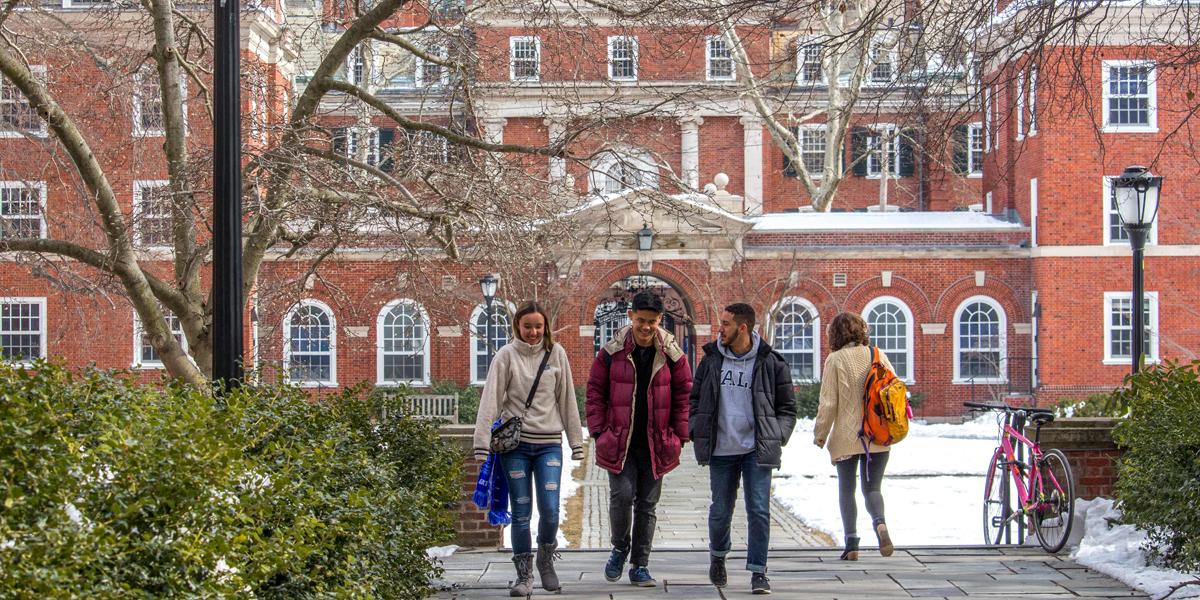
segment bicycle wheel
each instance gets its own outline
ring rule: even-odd
[[[985,544],[993,545],[1003,543],[1003,535],[1010,512],[1007,494],[1004,491],[1006,472],[1003,465],[1004,459],[1002,452],[999,448],[994,453],[988,468],[985,484],[983,514],[983,527],[985,539]]]
[[[1074,510],[1074,490],[1073,475],[1065,454],[1055,448],[1045,452],[1039,463],[1041,478],[1036,485],[1035,497],[1031,500],[1037,503],[1032,512],[1033,527],[1040,544],[1047,552],[1055,553],[1061,550],[1069,537],[1072,525]]]

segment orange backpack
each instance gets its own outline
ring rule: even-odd
[[[908,433],[911,410],[908,404],[906,385],[896,375],[883,364],[878,347],[871,346],[872,362],[866,381],[863,400],[863,416],[861,438],[865,448],[868,443],[884,446],[894,444],[902,440]]]

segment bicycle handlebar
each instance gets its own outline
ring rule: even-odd
[[[962,404],[966,407],[985,410],[994,410],[1009,413],[1014,413],[1019,411],[1023,411],[1028,414],[1053,414],[1056,412],[1052,409],[1031,407],[1014,407],[1003,404],[991,404],[972,402],[965,402]]]

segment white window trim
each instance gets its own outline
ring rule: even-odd
[[[888,173],[888,179],[899,179],[900,163],[900,138],[897,126],[892,123],[876,123],[867,126],[874,134],[886,139],[886,143],[891,147],[887,149],[894,158],[894,169]],[[884,172],[870,173],[870,157],[875,151],[880,151],[882,156],[882,150],[866,148],[867,156],[863,158],[867,169],[866,179],[881,179]],[[883,167],[882,161],[879,167]]]
[[[1018,71],[1016,82],[1016,100],[1015,104],[1016,118],[1016,140],[1021,142],[1025,137],[1025,75],[1024,71]]]
[[[45,119],[39,118],[40,129],[33,131],[14,130],[4,129],[0,130],[0,139],[9,138],[23,138],[27,135],[40,138],[44,138],[48,137],[48,125]],[[30,65],[29,67],[31,74],[40,79],[44,85],[47,81],[47,67],[44,65]],[[6,81],[4,84],[15,88],[14,84],[10,81]],[[22,98],[24,102],[28,103],[29,101],[22,93]]]
[[[285,382],[305,388],[334,387],[338,386],[337,379],[337,326],[335,314],[329,306],[319,300],[311,299],[304,299],[295,304],[284,316],[282,325],[283,331],[283,376]],[[292,317],[298,310],[308,306],[314,306],[326,312],[330,321],[330,375],[328,380],[318,381],[292,381],[290,373],[291,350],[290,345],[290,321]]]
[[[903,379],[907,385],[915,384],[915,365],[914,332],[916,325],[911,308],[902,300],[893,296],[881,296],[871,300],[863,309],[861,315],[866,322],[871,311],[876,307],[882,304],[892,304],[898,307],[907,320],[906,335],[906,356],[908,368],[907,377]]]
[[[615,147],[601,153],[594,161],[591,166],[588,179],[589,190],[592,194],[603,195],[610,194],[617,195],[624,194],[632,190],[643,189],[658,189],[660,181],[659,165],[654,162],[652,153],[644,149],[635,147]],[[616,192],[607,192],[605,184],[608,178],[608,172],[619,160],[629,165],[643,168],[642,175],[645,185],[640,187],[626,188]]]
[[[983,156],[987,153],[986,136],[986,132],[981,122],[968,123],[966,144],[967,164],[967,178],[976,179],[981,179],[983,176]],[[979,131],[980,140],[984,143],[984,148],[980,155],[980,164],[974,164],[973,155],[971,148],[972,129]]]
[[[139,316],[136,310],[133,310],[133,351],[131,364],[131,368],[144,370],[161,369],[165,368],[164,364],[161,360],[155,361],[141,361],[141,336],[143,332],[142,324]],[[190,356],[186,334],[181,335],[180,346],[182,351]],[[180,324],[182,328],[182,320]]]
[[[612,81],[637,81],[640,74],[639,64],[640,50],[637,36],[608,36],[607,40],[608,58],[607,64],[608,72],[608,79]],[[613,74],[613,67],[614,59],[613,55],[614,41],[622,39],[626,39],[631,41],[633,72],[632,77],[615,77]]]
[[[863,81],[863,87],[888,86],[897,82],[899,75],[899,45],[898,41],[892,45],[891,49],[886,51],[888,56],[888,62],[891,66],[890,78],[886,80],[878,80],[873,77],[874,70],[882,62],[877,62],[873,53],[873,47],[878,40],[883,39],[885,42],[889,33],[884,32],[875,35],[872,39],[867,51],[869,56],[869,67]]]
[[[804,59],[803,49],[808,46],[813,45],[820,45],[824,53],[824,45],[820,37],[812,36],[805,36],[797,39],[796,44],[796,75],[795,79],[797,84],[816,86],[828,84],[826,73],[824,69],[824,59],[821,64],[820,76],[818,80],[809,80],[802,78]]]
[[[141,123],[141,108],[142,100],[141,96],[142,84],[142,78],[151,73],[156,77],[158,71],[151,65],[145,65],[133,74],[134,84],[131,96],[132,100],[132,137],[165,137],[165,121],[163,129],[143,129]],[[187,95],[187,82],[185,78],[180,78],[180,91],[182,99],[182,115],[184,122],[184,130],[186,135],[191,129],[187,126],[188,118]],[[165,120],[165,102],[161,98],[161,89],[160,91],[160,104],[164,104],[164,122]]]
[[[1001,304],[990,296],[978,295],[963,300],[956,308],[954,314],[952,335],[953,339],[953,375],[952,384],[1002,384],[1007,383],[1007,316]],[[1000,333],[1000,347],[1001,363],[998,367],[1000,376],[996,378],[963,378],[961,374],[961,340],[959,331],[962,311],[966,306],[976,302],[981,302],[989,305],[996,311],[999,319]]]
[[[1130,247],[1130,240],[1116,240],[1112,239],[1109,223],[1110,215],[1115,214],[1115,210],[1111,208],[1111,183],[1115,176],[1104,176],[1102,179],[1102,201],[1103,245],[1108,246],[1119,246]],[[1147,245],[1158,245],[1158,218],[1152,222],[1149,233],[1146,239]]]
[[[823,124],[811,125],[802,125],[798,127],[796,131],[797,139],[797,147],[801,160],[804,156],[803,135],[803,131],[820,131],[826,134],[826,153],[828,150],[828,133],[826,125]],[[822,159],[822,172],[818,173],[808,172],[810,179],[817,181],[822,180],[825,174],[823,170],[824,166],[824,156]],[[805,170],[807,170],[807,166],[804,166]]]
[[[729,58],[731,65],[731,74],[726,77],[716,77],[712,75],[712,48],[711,44],[714,39],[718,39],[725,43],[726,47],[730,47],[728,41],[723,35],[710,35],[705,37],[705,75],[707,81],[736,81],[737,77],[737,69],[734,60],[732,48],[729,48]]]
[[[527,82],[536,82],[540,81],[541,62],[541,50],[540,37],[536,36],[510,36],[509,41],[510,55],[509,59],[510,75],[510,81]],[[537,75],[530,77],[518,77],[516,74],[516,44],[523,42],[528,42],[531,41],[534,43],[534,50],[535,54],[534,59],[537,66]]]
[[[810,312],[813,316],[812,328],[813,332],[813,378],[809,380],[800,380],[793,383],[816,383],[820,381],[822,374],[821,336],[824,332],[821,326],[821,316],[815,305],[805,298],[798,296],[788,296],[783,298],[772,307],[768,314],[768,320],[765,325],[770,333],[774,342],[773,335],[776,315],[781,308],[790,304],[799,304]]]
[[[1132,292],[1104,292],[1104,358],[1102,362],[1105,365],[1132,365],[1133,356],[1126,358],[1112,356],[1112,313],[1114,300],[1129,300],[1132,308]],[[1150,342],[1148,348],[1144,348],[1146,365],[1160,362],[1159,349],[1159,309],[1158,292],[1146,291],[1145,295],[1149,314],[1149,322],[1144,324],[1150,328]]]
[[[43,181],[0,181],[0,189],[35,189],[39,190],[39,216],[40,228],[39,239],[44,239],[47,237],[46,204],[47,184]],[[1,216],[0,221],[5,220]]]
[[[992,152],[992,142],[991,135],[994,128],[994,123],[992,109],[993,100],[990,86],[984,90],[984,121],[983,125],[984,145],[984,154]]]
[[[477,343],[481,335],[475,328],[476,322],[487,308],[482,304],[478,304],[472,311],[468,327],[470,343],[470,352],[469,375],[471,385],[485,385],[486,379],[477,379],[476,366],[478,359],[481,354],[477,348]],[[512,316],[516,311],[516,305],[498,298],[493,301],[493,311],[507,308],[510,321],[510,329]],[[512,331],[506,331],[506,335],[510,335]],[[496,357],[493,353],[493,362]]]
[[[62,0],[61,6],[65,9],[84,9],[107,8],[112,7],[114,3],[106,1],[94,1],[92,2],[76,0]]]
[[[1103,125],[1101,131],[1105,133],[1157,133],[1159,129],[1157,123],[1157,66],[1154,60],[1103,60],[1102,65],[1102,105]],[[1149,97],[1148,108],[1148,125],[1125,125],[1109,123],[1110,75],[1110,69],[1114,67],[1130,67],[1133,66],[1149,66],[1147,92]]]
[[[1038,245],[1038,212],[1039,208],[1038,201],[1038,178],[1031,178],[1029,183],[1030,187],[1030,247],[1035,249]]]
[[[169,187],[171,181],[165,180],[135,180],[133,183],[133,200],[132,204],[133,228],[135,247],[141,250],[160,250],[173,249],[173,244],[167,244],[145,245],[141,244],[141,216],[140,212],[143,199],[144,191],[148,188]]]
[[[431,375],[430,371],[431,363],[430,349],[431,345],[431,322],[424,306],[415,300],[406,298],[402,298],[391,301],[384,306],[377,317],[376,328],[376,356],[377,378],[376,382],[378,386],[398,386],[402,385],[419,386],[429,386],[431,382]],[[384,342],[383,335],[385,318],[391,310],[401,305],[408,305],[415,309],[423,323],[425,335],[421,351],[423,358],[423,378],[418,380],[390,380],[384,379]]]
[[[48,337],[47,332],[48,328],[47,303],[46,297],[0,297],[0,305],[7,304],[37,304],[39,307],[39,322],[40,356],[43,360],[48,359]],[[24,360],[26,361],[17,361],[10,363],[20,366],[29,366],[33,364],[32,361]]]
[[[1037,135],[1037,122],[1036,101],[1037,79],[1038,71],[1036,67],[1031,67],[1029,71],[1027,86],[1029,119],[1029,129],[1027,133],[1027,137],[1033,137]]]
[[[445,87],[449,85],[450,69],[444,65],[439,65],[441,70],[440,79],[438,82],[429,82],[425,81],[423,76],[427,61],[416,55],[416,71],[414,77],[415,87]],[[445,46],[437,45],[433,45],[425,49],[428,54],[435,56],[444,60],[448,59],[448,51]]]

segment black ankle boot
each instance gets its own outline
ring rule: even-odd
[[[858,559],[859,544],[860,538],[857,536],[848,536],[846,540],[845,548],[840,557],[841,560],[854,561]]]

